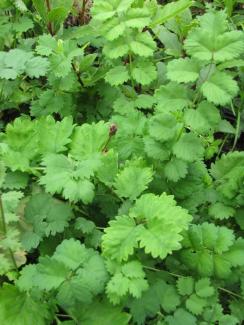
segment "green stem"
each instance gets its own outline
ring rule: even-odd
[[[3,234],[6,239],[7,236],[7,227],[5,217],[3,206],[2,197],[0,194],[0,214],[1,226]],[[18,267],[15,260],[13,252],[10,247],[8,250],[12,263],[13,267],[16,271],[18,274]]]
[[[212,66],[214,63],[214,57],[212,56],[209,66],[208,70],[205,77],[200,84],[200,86],[197,90],[195,97],[193,101],[193,105],[195,105],[201,97],[200,87],[208,80],[211,70]]]
[[[221,145],[217,154],[217,159],[218,159],[226,142],[229,136],[229,134],[227,134],[224,139]]]
[[[236,128],[235,132],[235,136],[233,144],[231,151],[233,151],[235,148],[239,137],[240,129],[241,115],[241,111],[239,108],[237,114]]]
[[[49,21],[47,25],[48,30],[51,35],[54,35],[52,25],[53,24]],[[46,0],[46,4],[48,13],[51,11],[51,7],[50,2],[49,0]]]
[[[134,78],[133,80],[132,73],[133,68],[132,63],[132,57],[130,52],[129,54],[129,68],[131,83],[133,88],[135,87]]]
[[[144,268],[151,271],[158,272],[164,272],[171,275],[172,276],[179,278],[180,277],[185,277],[185,276],[177,274],[164,270],[158,269],[156,268],[143,265],[143,269]]]
[[[218,289],[231,295],[235,297],[237,297],[243,300],[244,300],[244,297],[240,295],[236,294],[236,293],[224,288],[220,287],[218,287]]]
[[[4,236],[6,236],[7,230],[5,219],[3,207],[2,198],[0,194],[0,213],[1,227],[3,231]]]

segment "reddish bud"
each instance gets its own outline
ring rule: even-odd
[[[113,123],[110,127],[109,131],[109,135],[112,136],[116,134],[117,130],[117,126],[114,124]]]

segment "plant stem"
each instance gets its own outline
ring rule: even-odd
[[[129,54],[129,69],[131,82],[133,89],[135,86],[134,81],[132,75],[132,68],[133,70],[132,63],[132,57],[130,52]]]
[[[218,159],[226,142],[228,138],[229,135],[227,134],[224,139],[221,145],[217,154],[217,159]]]
[[[85,23],[85,18],[86,6],[87,0],[83,0],[82,5],[82,9],[80,17],[81,17],[81,24],[84,25]]]
[[[241,110],[239,108],[237,114],[236,128],[235,132],[235,136],[233,144],[231,151],[233,151],[235,148],[239,137],[240,129],[241,114]]]
[[[78,81],[82,88],[84,88],[84,85],[80,75],[79,71],[77,71],[77,70],[74,63],[73,62],[71,63],[74,73],[75,71],[75,73],[77,77]]]
[[[231,295],[239,298],[243,300],[244,300],[244,297],[240,295],[236,294],[236,293],[224,288],[220,287],[218,287],[218,289]]]
[[[6,237],[7,229],[5,219],[3,207],[2,198],[0,194],[0,214],[1,226],[3,227],[1,227],[3,231],[3,233]]]
[[[7,236],[7,229],[5,217],[3,206],[2,197],[0,193],[0,214],[1,226],[3,234],[6,239]],[[12,264],[14,268],[17,272],[18,274],[18,267],[15,260],[13,252],[10,247],[8,250],[8,254],[9,253],[12,263]]]
[[[52,25],[53,24],[49,21],[47,26],[48,30],[51,35],[54,35]],[[46,0],[46,4],[48,12],[48,14],[51,10],[51,8],[50,1],[48,0]]]
[[[178,278],[179,277],[185,277],[185,276],[177,274],[164,270],[158,269],[156,268],[143,265],[143,268],[153,271],[158,272],[164,272],[169,274],[173,276]]]

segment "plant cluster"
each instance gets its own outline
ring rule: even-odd
[[[170,1],[142,0],[76,0],[3,0],[0,4],[0,117],[0,323],[4,325],[130,325],[238,325],[244,321],[244,155],[242,132],[244,128],[243,92],[244,64],[243,1],[215,1],[211,2],[186,0]]]

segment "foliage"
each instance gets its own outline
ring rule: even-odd
[[[244,222],[243,215],[244,211],[243,92],[244,41],[243,24],[243,6],[241,1],[191,1],[121,0],[67,1],[5,0],[0,3],[0,222],[0,323],[6,325],[58,324],[111,325],[171,325],[242,324],[244,320]]]

